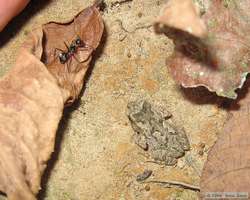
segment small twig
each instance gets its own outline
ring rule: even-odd
[[[123,25],[123,22],[119,19],[115,20],[118,22],[121,28],[124,32],[129,33],[131,34],[136,32],[137,30],[144,29],[148,29],[152,27],[153,25],[152,24],[141,26],[136,27],[134,30],[130,31],[126,29]]]
[[[177,181],[162,181],[153,180],[149,181],[146,181],[142,183],[151,183],[160,184],[164,185],[164,186],[169,188],[174,187],[186,189],[193,190],[193,191],[200,192],[200,187],[198,186],[193,185]]]

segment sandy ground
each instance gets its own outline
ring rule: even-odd
[[[225,101],[201,88],[197,89],[184,89],[174,83],[168,72],[165,60],[172,54],[173,48],[172,42],[164,36],[155,34],[151,25],[153,21],[158,14],[165,2],[161,0],[136,0],[111,7],[115,0],[106,0],[107,10],[103,13],[106,29],[102,44],[95,56],[95,63],[83,93],[78,102],[71,108],[66,110],[58,131],[56,149],[43,180],[42,190],[39,196],[40,200],[156,200],[181,199],[185,200],[198,199],[199,194],[195,191],[175,188],[166,188],[163,184],[147,183],[138,183],[135,177],[146,169],[152,170],[153,174],[148,180],[163,181],[177,181],[199,186],[200,175],[209,149],[216,139],[217,135],[221,130],[226,118],[226,113],[223,108]],[[172,113],[177,124],[185,128],[191,144],[191,149],[184,158],[180,158],[176,167],[167,167],[153,163],[147,153],[140,149],[132,140],[133,131],[126,115],[126,107],[128,102],[139,98],[143,98],[162,105]],[[91,4],[89,0],[61,0],[39,1],[35,0],[20,17],[16,18],[0,36],[0,74],[3,75],[13,64],[19,48],[28,32],[36,26],[52,20],[62,22],[72,17],[79,11]],[[200,143],[206,143],[204,156],[198,154]]]

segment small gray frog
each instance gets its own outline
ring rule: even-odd
[[[185,151],[189,151],[190,147],[189,141],[184,130],[178,128],[172,123],[170,119],[173,116],[169,113],[161,113],[158,109],[153,109],[150,103],[144,100],[137,100],[139,101],[130,102],[128,105],[128,117],[131,123],[132,128],[135,131],[134,138],[136,144],[145,150],[150,152],[151,157],[155,160],[163,163],[170,166],[177,164],[177,159],[185,155]]]

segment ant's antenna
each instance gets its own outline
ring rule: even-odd
[[[65,41],[64,42],[64,43],[68,51],[69,51],[69,48]]]

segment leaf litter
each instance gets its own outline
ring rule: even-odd
[[[206,0],[196,0],[196,4],[191,0],[178,1],[170,0],[162,14],[158,19],[156,25],[156,31],[164,33],[174,41],[175,47],[175,51],[171,58],[168,59],[169,70],[175,80],[185,88],[203,86],[209,90],[216,93],[217,95],[233,99],[237,98],[236,90],[242,87],[250,70],[250,24],[250,0],[244,0],[240,1],[232,0],[216,0],[212,1]],[[166,25],[161,27],[161,24]],[[205,23],[207,30],[204,27]]]
[[[58,125],[62,116],[64,107],[66,105],[72,104],[77,98],[83,85],[88,67],[92,58],[92,54],[99,44],[103,33],[104,26],[97,3],[82,11],[71,20],[65,23],[61,23],[51,22],[36,29],[29,34],[21,49],[15,65],[0,81],[0,144],[1,148],[0,155],[0,191],[5,192],[10,200],[34,200],[40,188],[41,177],[46,167],[47,162],[54,149],[55,138]]]
[[[158,18],[155,25],[156,31],[163,33],[167,36],[172,39],[175,45],[175,52],[168,60],[168,64],[170,73],[176,81],[184,87],[194,87],[203,86],[220,96],[235,99],[237,98],[236,90],[242,88],[245,83],[247,88],[250,85],[247,76],[250,70],[250,12],[250,0],[237,1],[233,0],[216,0],[212,1],[206,0],[190,0],[178,1],[170,0],[163,12],[163,15]],[[202,173],[201,184],[201,198],[205,198],[209,192],[232,192],[238,192],[233,195],[250,193],[249,164],[249,143],[250,137],[249,133],[250,125],[249,116],[250,94],[248,90],[246,96],[231,105],[230,110],[230,117],[226,123],[223,131],[219,136],[217,141],[210,151]],[[197,4],[200,9],[198,12],[196,8]],[[203,23],[206,25],[207,29],[204,29]]]
[[[234,194],[242,192],[250,194],[250,162],[249,164],[250,156],[249,152],[250,150],[250,119],[249,121],[250,113],[250,93],[248,88],[244,97],[238,102],[232,104],[230,108],[230,116],[222,132],[218,137],[218,139],[214,145],[209,152],[208,157],[203,170],[201,180],[201,194],[203,198],[209,192],[235,192]],[[249,80],[245,83],[249,87]]]

